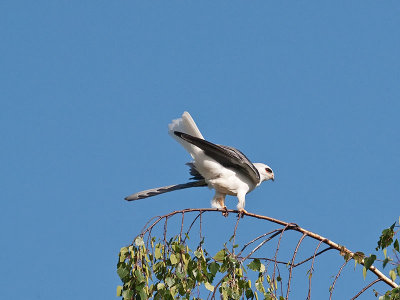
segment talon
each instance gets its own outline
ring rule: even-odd
[[[225,217],[227,217],[229,214],[228,210],[226,206],[224,206],[223,208],[224,212],[223,210],[222,215]]]
[[[239,211],[238,216],[240,216],[242,218],[245,216],[243,215],[249,213],[243,208],[241,208],[237,210]]]

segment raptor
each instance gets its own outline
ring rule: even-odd
[[[133,194],[124,199],[128,201],[138,200],[168,192],[187,188],[207,186],[215,190],[215,194],[211,202],[212,207],[226,210],[225,201],[226,195],[236,196],[238,199],[237,209],[241,212],[245,212],[245,199],[246,195],[257,187],[263,182],[269,180],[274,180],[274,173],[268,165],[261,163],[252,163],[242,152],[237,149],[232,147],[215,144],[205,140],[193,119],[188,112],[184,112],[181,118],[172,121],[169,125],[169,134],[185,148],[192,157],[193,161],[188,163],[192,177],[190,181],[186,183],[173,185],[150,189]]]

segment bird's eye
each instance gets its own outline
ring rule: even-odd
[[[272,170],[271,169],[267,167],[266,169],[265,167],[266,172],[268,173],[272,173]]]

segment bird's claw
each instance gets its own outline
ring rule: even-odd
[[[227,217],[229,214],[228,210],[226,206],[223,207],[222,215],[225,217]]]
[[[239,211],[238,216],[239,217],[243,218],[245,214],[249,213],[243,208],[241,208],[237,210]]]

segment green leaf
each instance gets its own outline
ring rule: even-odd
[[[204,284],[207,290],[211,291],[212,293],[214,290],[214,286],[209,283],[210,282],[205,282]]]
[[[254,259],[251,263],[247,265],[247,267],[254,271],[260,271],[262,263],[261,265],[261,263],[259,259]],[[265,270],[265,265],[264,268]]]
[[[143,289],[142,288],[139,292],[140,298],[142,300],[146,300],[148,299],[146,291]]]
[[[394,270],[390,270],[389,275],[391,277],[392,281],[395,281],[397,276]]]
[[[383,268],[385,268],[387,264],[390,260],[389,258],[385,258],[383,262]]]
[[[141,271],[137,269],[138,270],[135,270],[134,274],[136,279],[137,279],[138,282],[144,282],[145,280],[145,279]]]
[[[371,255],[370,257],[366,257],[364,260],[364,266],[366,269],[367,271],[370,268],[376,259],[376,255]]]
[[[351,254],[348,252],[347,252],[343,254],[343,256],[345,260],[345,261],[349,261],[351,258]]]
[[[161,244],[157,244],[155,250],[155,257],[156,259],[160,259],[162,256],[162,246]]]
[[[220,267],[220,265],[219,264],[215,262],[211,262],[208,267],[210,271],[213,276],[216,275],[216,274],[218,271]]]
[[[126,258],[129,254],[129,249],[126,247],[124,247],[120,249],[119,260],[120,263],[125,261]]]
[[[131,299],[133,296],[134,292],[131,290],[124,290],[122,293],[123,300],[124,299]]]
[[[357,263],[361,263],[365,256],[366,255],[362,252],[356,252],[353,254],[353,258]]]
[[[202,257],[202,253],[201,252],[196,250],[195,252],[194,250],[194,254],[197,258],[201,258]]]
[[[391,231],[392,229],[392,232],[395,227],[396,223],[393,223],[390,228]]]
[[[257,280],[255,284],[256,289],[262,293],[264,293],[265,290],[262,282]]]
[[[223,261],[226,255],[226,253],[224,249],[223,249],[218,252],[217,253],[213,258],[217,261]]]
[[[163,283],[158,283],[157,286],[157,290],[160,290],[165,288],[165,284]]]
[[[117,292],[116,290],[117,297],[123,296],[122,295],[122,288],[124,287],[120,286],[117,286]]]
[[[165,283],[169,286],[167,287],[171,287],[175,282],[173,278],[169,277],[168,276],[165,280]]]
[[[175,255],[176,254],[171,254],[170,259],[172,265],[178,264],[177,263],[178,261]]]
[[[245,293],[246,297],[246,299],[251,299],[249,298],[253,299],[254,298],[254,294],[252,290],[249,288],[250,289],[246,289]]]
[[[395,224],[395,222],[390,228],[383,230],[379,240],[378,243],[376,250],[381,249],[387,248],[393,241],[394,231],[393,231]]]
[[[394,246],[394,249],[398,251],[396,252],[400,252],[399,247],[399,243],[397,239],[396,239],[393,246]]]
[[[117,273],[122,281],[124,279],[130,274],[129,268],[128,270],[125,266],[121,266],[121,267],[117,269]]]
[[[136,247],[137,246],[144,246],[144,242],[142,237],[140,236],[138,236],[135,240]]]
[[[266,265],[262,264],[261,263],[259,271],[262,273],[265,271],[265,266]]]

